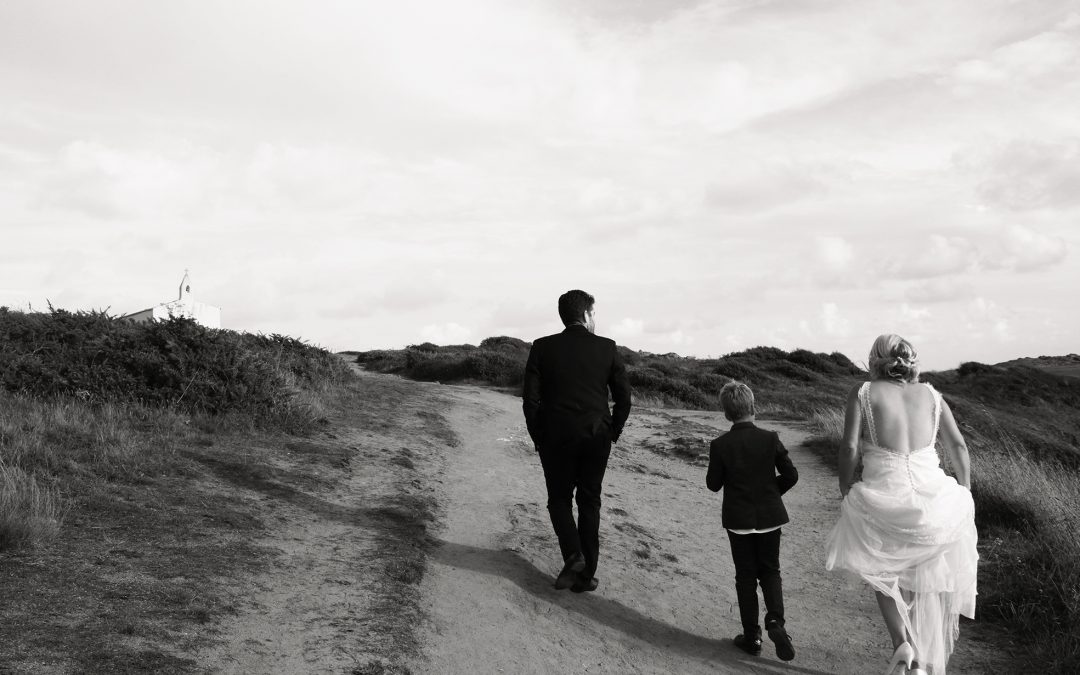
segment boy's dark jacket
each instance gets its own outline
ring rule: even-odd
[[[727,529],[766,529],[786,524],[790,519],[780,496],[797,483],[798,473],[776,432],[760,429],[751,422],[734,423],[730,430],[712,441],[710,447],[710,459],[706,479],[707,487],[714,492],[724,488],[722,507],[722,526]]]

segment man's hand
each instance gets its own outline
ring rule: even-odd
[[[540,447],[539,443],[534,441],[534,449],[537,454],[539,454],[540,450]]]

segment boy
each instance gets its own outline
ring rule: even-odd
[[[747,385],[739,382],[730,382],[721,389],[720,398],[725,417],[733,423],[731,429],[711,442],[709,463],[706,480],[707,487],[714,492],[724,489],[722,505],[722,526],[728,530],[732,556],[736,572],[736,589],[743,632],[734,638],[734,645],[753,655],[761,654],[762,642],[758,614],[757,586],[760,582],[766,610],[765,627],[780,660],[789,661],[794,658],[794,649],[785,628],[779,560],[780,528],[790,520],[780,496],[797,483],[798,474],[776,432],[757,428],[754,423],[756,412],[753,393]]]

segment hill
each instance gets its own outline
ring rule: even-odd
[[[719,410],[719,393],[724,384],[735,379],[749,383],[755,390],[763,414],[782,419],[804,419],[819,409],[837,405],[851,385],[866,375],[841,353],[821,354],[799,349],[790,352],[770,347],[756,347],[716,359],[699,359],[670,354],[660,355],[619,347],[636,400],[652,405],[705,410]],[[356,353],[357,362],[369,370],[399,374],[418,380],[486,384],[519,393],[530,344],[517,338],[502,336],[484,339],[479,346],[463,345],[438,346],[427,342],[401,350],[382,350]]]
[[[1080,378],[1080,355],[1073,354],[1062,356],[1045,356],[1020,358],[996,364],[1000,367],[1008,367],[1023,366],[1037,368],[1056,375]]]

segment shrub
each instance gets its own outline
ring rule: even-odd
[[[759,378],[759,372],[740,361],[733,358],[726,357],[719,360],[713,369],[713,373],[728,378],[750,384]]]
[[[995,367],[977,362],[962,362],[957,371],[961,377],[966,377],[974,375],[993,373],[998,370]]]
[[[707,372],[690,374],[689,380],[689,384],[701,391],[707,394],[718,396],[724,385],[733,380],[731,378]]]
[[[125,401],[217,414],[234,412],[248,415],[264,424],[279,425],[283,420],[305,424],[303,406],[297,407],[294,395],[302,388],[323,387],[351,376],[341,359],[325,351],[281,335],[262,336],[207,328],[187,319],[176,318],[161,322],[137,323],[112,318],[100,312],[69,312],[53,308],[49,313],[22,313],[0,308],[0,386],[7,391],[42,397],[75,397],[92,402]]]
[[[756,346],[746,350],[742,353],[748,357],[768,361],[773,361],[784,360],[787,356],[787,352],[779,348],[762,346]]]
[[[788,361],[780,361],[770,365],[769,369],[771,374],[776,374],[784,377],[802,382],[813,383],[823,379],[821,376],[804,367]]]
[[[479,345],[480,349],[506,351],[513,353],[522,353],[527,354],[531,346],[531,344],[520,339],[508,336],[486,337]]]

